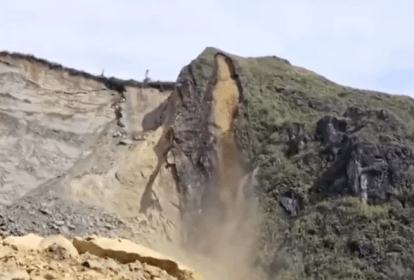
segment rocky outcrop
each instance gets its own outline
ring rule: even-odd
[[[324,144],[325,149],[321,152],[328,157],[325,159],[333,164],[321,179],[321,192],[326,195],[359,195],[363,190],[361,189],[362,183],[361,179],[364,174],[367,178],[367,194],[369,199],[389,200],[395,186],[405,179],[401,174],[413,165],[413,159],[410,150],[407,146],[399,147],[386,146],[376,151],[372,149],[368,143],[364,143],[362,139],[346,130],[342,131],[338,129],[338,119],[325,117],[318,124],[318,128],[323,134],[317,136]],[[347,122],[342,120],[343,128],[346,129]],[[362,129],[364,125],[362,125],[357,129]]]
[[[240,105],[243,99],[243,92],[232,60],[225,53],[217,53],[214,57],[214,71],[205,89],[197,83],[201,82],[193,75],[195,62],[184,68],[179,75],[177,91],[182,101],[182,106],[177,110],[174,125],[174,147],[172,152],[175,156],[175,164],[180,189],[183,191],[186,224],[192,232],[188,232],[190,239],[198,235],[204,235],[207,225],[205,225],[207,219],[224,224],[235,209],[235,204],[243,200],[245,195],[240,184],[245,172],[243,163],[240,157],[236,126]],[[252,186],[244,186],[248,189]],[[198,229],[202,232],[197,234]]]

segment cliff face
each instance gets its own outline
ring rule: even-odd
[[[242,58],[208,47],[203,53],[182,70],[176,83],[155,82],[143,83],[95,76],[20,54],[0,53],[0,154],[0,210],[0,233],[4,235],[31,232],[42,234],[57,232],[67,235],[94,233],[125,236],[158,249],[171,242],[210,256],[224,267],[220,275],[229,278],[245,276],[253,271],[246,265],[255,263],[272,279],[406,279],[413,275],[413,196],[414,101],[410,98],[354,89],[338,85],[314,73],[292,65],[287,61],[276,57]]]
[[[102,83],[79,76],[71,76],[65,71],[55,71],[42,64],[21,59],[15,59],[8,55],[1,55],[0,60],[0,107],[2,134],[1,148],[0,179],[3,203],[9,204],[15,199],[21,196],[49,179],[62,175],[80,159],[90,153],[93,147],[94,136],[104,129],[105,125],[113,119],[113,111],[110,107],[112,98],[117,94],[113,91],[108,91]]]

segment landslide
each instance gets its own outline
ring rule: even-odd
[[[92,75],[27,55],[0,51],[0,234],[5,240],[34,233],[44,237],[60,234],[70,239],[95,235],[114,238],[125,238],[146,246],[160,249],[167,243],[174,243],[179,237],[179,209],[180,199],[168,161],[167,154],[172,140],[169,125],[174,114],[174,83],[125,81],[113,78]],[[36,250],[27,256],[2,247],[6,255],[0,254],[3,267],[10,265],[10,274],[18,267],[30,274],[34,266],[43,273],[49,269],[41,264],[45,262]],[[135,278],[146,279],[163,275],[158,272],[153,275],[142,275],[129,271]],[[53,269],[56,278],[65,278],[54,264]],[[65,265],[66,272],[74,276],[69,265]],[[103,276],[94,275],[96,280]],[[30,278],[26,273],[22,278]],[[148,263],[145,258],[140,262]]]
[[[207,161],[218,157],[221,163],[217,166],[212,165],[211,170],[220,174],[218,181],[204,181],[216,184],[222,199],[221,203],[228,206],[228,214],[233,214],[231,219],[224,220],[220,226],[210,222],[199,243],[215,254],[206,257],[194,252],[183,252],[179,246],[187,243],[184,228],[193,226],[186,218],[191,212],[187,206],[195,203],[191,188],[183,187],[182,183],[190,179],[197,184],[203,183],[194,170],[185,168],[186,163],[192,164],[181,144],[192,143],[187,139],[179,144],[180,129],[191,131],[180,119],[184,111],[189,109],[190,115],[195,112],[196,100],[186,100],[174,87],[174,83],[124,81],[113,78],[98,77],[29,56],[4,52],[0,54],[1,100],[1,109],[4,115],[0,122],[2,130],[2,152],[5,156],[0,159],[0,167],[3,167],[0,198],[4,198],[0,207],[0,234],[6,238],[34,233],[45,237],[56,233],[71,239],[80,236],[90,239],[92,234],[107,237],[126,238],[183,260],[211,279],[224,279],[245,276],[250,273],[249,258],[250,247],[242,245],[246,240],[239,230],[250,226],[242,220],[242,216],[234,215],[238,209],[231,205],[226,189],[231,193],[238,192],[239,185],[249,185],[250,179],[241,172],[235,138],[233,110],[239,105],[239,90],[232,76],[234,70],[223,57],[218,62],[215,79],[212,83],[214,101],[203,112],[215,117],[192,123],[201,131],[208,130],[206,124],[211,121],[220,128],[213,135],[224,138],[207,156]],[[37,252],[32,252],[29,259],[23,259],[25,254],[16,256],[12,250],[10,255],[4,256],[7,263],[12,258],[11,270],[26,264],[26,272],[30,274],[33,268],[27,268],[41,261]],[[202,212],[204,222],[213,217]],[[92,250],[98,255],[101,251],[92,246]],[[235,168],[227,168],[230,162]],[[41,267],[41,273],[49,268]],[[232,159],[228,161],[229,151]],[[121,256],[128,253],[116,253]],[[78,249],[80,254],[86,253]]]
[[[240,86],[243,96],[237,118],[237,139],[247,172],[258,168],[256,191],[264,218],[261,228],[260,253],[255,263],[264,269],[270,278],[285,279],[412,279],[414,266],[412,258],[414,252],[413,197],[414,100],[408,97],[355,89],[337,84],[308,70],[291,65],[288,61],[277,57],[244,58],[229,54],[213,48],[207,48],[198,57],[182,70],[177,82],[184,100],[188,100],[187,114],[199,119],[206,119],[207,106],[218,57],[227,57],[234,70],[231,76]],[[187,156],[193,159],[199,182],[208,182],[210,166],[217,163],[206,160],[209,150],[215,148],[201,128],[194,128],[191,136],[177,136],[177,143],[185,147]],[[360,200],[361,191],[355,169],[359,162],[368,181],[368,202],[364,203]],[[185,182],[199,193],[206,193],[206,183],[197,186],[193,183]],[[191,138],[191,142],[182,141]]]
[[[231,267],[230,277],[247,275],[251,261],[271,279],[411,279],[413,275],[413,194],[412,183],[414,102],[411,98],[344,87],[277,57],[243,58],[208,47],[199,57],[183,68],[176,83],[142,83],[95,76],[24,55],[0,52],[0,128],[2,133],[0,169],[0,234],[6,236],[32,232],[45,236],[59,233],[69,237],[97,235],[127,238],[158,249],[167,248],[165,241],[185,246],[189,253],[186,257],[201,272],[205,260],[197,262],[193,252],[202,252],[214,260],[203,269]],[[357,175],[358,163],[368,178],[368,202],[363,204]],[[252,186],[259,201],[260,213],[247,211],[255,208]],[[251,244],[255,234],[259,234],[258,253]]]

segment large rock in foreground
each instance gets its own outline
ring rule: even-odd
[[[50,236],[43,238],[36,235],[31,234],[19,237],[9,236],[0,243],[0,279],[126,279],[155,279],[204,280],[200,274],[169,257],[161,254],[151,249],[126,240],[97,237],[75,238],[72,242],[60,235]]]

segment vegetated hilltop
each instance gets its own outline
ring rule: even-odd
[[[409,279],[413,277],[414,229],[413,194],[414,100],[408,97],[355,89],[339,85],[303,68],[293,66],[286,60],[275,57],[243,58],[226,54],[234,68],[231,78],[240,83],[243,98],[237,119],[237,138],[245,160],[250,169],[259,167],[257,188],[262,208],[267,218],[263,226],[261,243],[262,249],[258,262],[273,276],[278,275],[283,279]],[[181,76],[187,73],[187,83],[191,85],[192,101],[202,108],[203,103],[210,100],[208,92],[215,65],[215,55],[222,52],[213,48],[208,48],[183,71]],[[361,174],[367,179],[368,204],[361,202]],[[201,143],[205,137],[200,133],[194,135],[193,143]],[[207,169],[201,163],[196,169]]]

